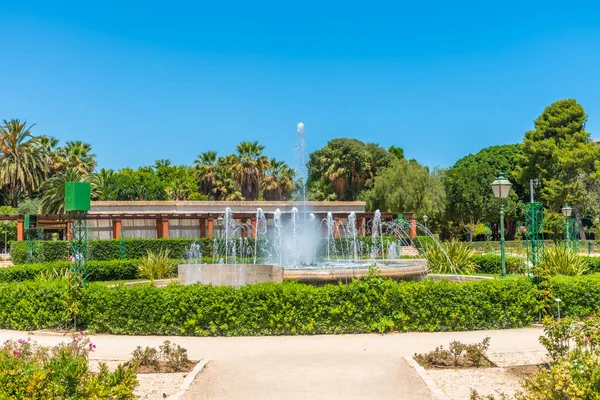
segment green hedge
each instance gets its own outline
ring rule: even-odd
[[[125,240],[126,257],[132,259],[144,257],[148,251],[158,252],[162,249],[168,249],[172,258],[182,259],[187,257],[185,249],[195,242],[199,243],[201,251],[204,256],[212,256],[212,251],[215,240],[206,238],[196,239],[174,238],[155,239],[133,238]],[[120,240],[109,239],[111,240],[88,240],[88,260],[110,260],[119,259]],[[38,258],[44,261],[69,260],[69,241],[42,241],[36,242]],[[27,260],[27,247],[26,242],[11,242],[10,253],[14,264],[24,264]],[[362,254],[370,255],[372,244],[371,236],[357,237],[357,244]],[[345,249],[346,253],[351,251],[351,240],[347,238],[337,238],[335,245],[338,250]],[[384,235],[383,240],[386,247],[396,238]],[[253,239],[245,239],[250,247],[254,248]],[[323,246],[319,251],[322,255],[327,251]]]
[[[139,264],[139,260],[113,260],[109,261],[88,261],[86,265],[89,281],[107,281],[133,279],[137,278],[137,267]],[[0,282],[11,282],[31,280],[35,279],[39,274],[54,270],[59,271],[64,270],[69,267],[69,261],[57,261],[32,264],[17,265],[5,268],[0,268]]]
[[[600,273],[600,257],[590,257],[587,256],[583,257],[586,262],[588,266],[588,273]]]
[[[130,259],[140,258],[146,256],[148,251],[158,252],[162,249],[168,249],[172,258],[186,258],[185,248],[190,246],[195,241],[199,244],[203,255],[207,256],[212,254],[213,239],[182,239],[178,238],[158,239],[148,239],[138,238],[136,239],[125,239],[126,257]],[[112,260],[119,259],[119,252],[120,240],[90,240],[88,243],[88,260]],[[42,241],[36,243],[40,248],[39,253],[44,261],[49,261],[68,260],[69,254],[69,241]],[[14,264],[22,264],[26,262],[26,242],[22,241],[18,242],[12,242],[10,252]]]
[[[474,255],[472,259],[476,266],[476,273],[495,274],[501,274],[502,271],[501,256],[493,254],[484,254],[482,255]],[[525,259],[517,257],[510,257],[506,257],[506,269],[507,273],[523,273],[525,266]]]
[[[600,274],[586,275],[588,276],[572,277],[558,276],[552,278],[550,282],[552,295],[553,299],[557,298],[561,299],[560,307],[561,309],[561,316],[586,317],[600,312]],[[556,316],[558,310],[555,303],[551,308]]]
[[[94,283],[84,290],[78,321],[81,326],[95,332],[112,334],[217,336],[349,333],[399,331],[443,331],[525,327],[533,322],[538,312],[536,290],[527,278],[453,283],[447,281],[401,282],[377,278],[368,278],[345,285],[329,285],[317,287],[296,283],[247,285],[239,289],[204,285],[173,285],[163,288],[148,285],[107,287]],[[34,281],[0,285],[0,329],[42,329],[68,325],[70,320],[65,313],[67,287],[64,282],[43,282]]]

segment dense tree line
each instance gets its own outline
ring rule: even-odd
[[[483,224],[496,222],[498,214],[498,200],[493,197],[490,184],[501,170],[514,186],[505,204],[506,226],[509,236],[514,235],[518,221],[523,221],[523,206],[529,199],[529,179],[536,179],[537,200],[543,202],[546,209],[547,233],[556,237],[560,236],[560,209],[565,202],[572,204],[582,237],[600,223],[600,149],[585,129],[587,118],[582,106],[572,99],[558,101],[547,107],[535,121],[533,129],[524,133],[523,143],[492,146],[464,157],[447,169],[432,168],[405,158],[403,149],[395,146],[386,149],[378,145],[347,138],[337,138],[310,154],[307,166],[307,191],[309,200],[365,200],[368,208],[392,212],[414,211],[419,219],[428,214],[431,227],[448,236],[461,236],[470,240],[491,230]],[[31,212],[56,213],[63,211],[64,183],[70,181],[86,181],[91,183],[93,198],[99,200],[287,200],[296,198],[300,183],[295,170],[283,162],[267,156],[263,145],[256,142],[243,142],[237,145],[233,153],[219,156],[214,150],[198,154],[192,165],[172,165],[169,160],[158,160],[152,165],[135,169],[125,168],[116,171],[97,168],[96,157],[89,144],[78,141],[68,141],[62,147],[54,137],[32,134],[33,126],[14,118],[0,125],[1,150],[0,155],[0,202],[16,213],[18,206]]]

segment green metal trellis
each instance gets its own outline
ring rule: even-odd
[[[542,202],[532,202],[527,204],[524,211],[526,218],[525,224],[526,228],[526,239],[528,240],[527,255],[527,259],[531,267],[535,266],[538,264],[542,256],[544,245],[544,240],[543,231],[544,227],[543,223],[544,217],[544,210]],[[529,274],[531,274],[531,268],[529,270]]]

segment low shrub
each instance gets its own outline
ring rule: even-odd
[[[501,256],[494,254],[477,254],[472,257],[472,260],[475,265],[475,273],[494,274],[500,275],[502,271]],[[525,272],[525,259],[517,257],[509,257],[511,256],[505,258],[506,266],[506,272],[510,274],[521,274]]]
[[[453,241],[441,243],[441,246],[434,246],[428,247],[425,256],[428,262],[428,267],[431,273],[450,274],[456,273],[461,274],[471,274],[475,269],[475,265],[473,261],[474,252],[469,243],[452,240]]]
[[[32,280],[41,277],[50,277],[46,274],[51,274],[58,278],[62,275],[64,275],[63,271],[69,268],[70,263],[67,261],[55,261],[42,263],[17,265],[5,268],[0,268],[0,282],[8,282]],[[105,281],[134,279],[138,277],[137,270],[140,260],[112,260],[110,261],[90,261],[86,262],[86,266],[88,273],[88,281]]]
[[[141,259],[138,266],[138,274],[140,277],[149,279],[153,281],[156,279],[161,279],[171,277],[174,275],[178,262],[170,259],[169,256],[169,249],[163,249],[156,253],[149,250],[147,256]]]
[[[470,368],[487,367],[496,366],[487,358],[486,354],[489,347],[490,337],[486,337],[481,343],[469,344],[464,344],[458,341],[453,341],[449,343],[448,349],[444,349],[444,346],[439,346],[429,353],[415,354],[414,359],[420,364],[425,367],[453,367]]]
[[[542,262],[548,269],[551,275],[560,275],[577,276],[585,274],[587,271],[588,264],[584,258],[579,255],[573,250],[567,246],[556,245],[556,246],[545,248],[543,253]]]
[[[193,363],[189,360],[186,349],[178,345],[167,340],[158,349],[151,347],[144,347],[138,346],[132,354],[132,358],[128,364],[132,364],[137,371],[148,372],[189,372],[193,367]]]
[[[600,273],[600,257],[580,256],[585,262],[587,265],[587,272],[590,273]]]
[[[93,399],[97,400],[106,399],[135,399],[134,390],[138,383],[133,368],[119,365],[114,372],[109,372],[105,364],[100,364],[100,370],[97,374],[90,371],[88,361],[89,353],[95,349],[95,345],[82,337],[76,337],[70,342],[63,342],[51,348],[41,346],[30,340],[7,341],[0,348],[0,399]]]
[[[552,299],[558,298],[561,299],[560,307],[561,311],[561,316],[582,317],[586,317],[600,312],[600,274],[591,274],[591,275],[576,277],[558,276],[550,278],[550,290]],[[550,309],[553,315],[557,316],[558,312],[556,303],[553,300]]]

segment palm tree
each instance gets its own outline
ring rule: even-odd
[[[58,151],[57,147],[59,140],[51,136],[43,135],[38,137],[34,138],[34,140],[41,153],[42,156],[48,168],[48,173],[51,174],[57,171],[60,166],[58,160]]]
[[[234,177],[231,167],[235,162],[236,156],[232,154],[218,159],[216,165],[216,169],[214,185],[212,192],[215,198],[222,200],[235,201],[244,199],[238,181]]]
[[[96,166],[95,154],[91,153],[92,149],[90,144],[79,141],[68,141],[64,147],[58,150],[58,158],[61,169],[66,169],[70,168],[75,169],[82,173],[92,173]]]
[[[253,142],[242,142],[236,146],[237,153],[234,157],[234,161],[230,168],[240,186],[243,198],[247,200],[256,200],[261,192],[264,174],[264,171],[269,168],[269,162],[267,158],[262,152],[265,147],[255,141]]]
[[[93,175],[79,171],[75,169],[68,169],[56,174],[42,184],[40,189],[43,193],[40,206],[40,213],[45,214],[61,214],[65,212],[64,204],[65,198],[65,183],[70,182],[90,182],[91,186],[91,192],[92,198],[98,197],[100,185],[100,181],[97,175]]]
[[[13,119],[9,121],[4,120],[2,126],[0,126],[0,148],[2,153],[0,155],[0,184],[8,186],[12,199],[11,199],[13,207],[17,206],[19,198],[19,192],[31,194],[33,190],[37,189],[44,177],[47,169],[40,151],[36,144],[35,137],[31,134],[31,129],[34,125],[27,126],[24,120],[22,124],[19,119]]]
[[[294,189],[294,183],[295,171],[284,162],[272,158],[269,162],[269,169],[265,171],[263,190],[263,196],[265,200],[285,200]]]
[[[208,195],[212,197],[217,177],[218,168],[217,163],[217,152],[213,151],[206,151],[208,152],[201,153],[194,162],[196,170],[196,175],[199,181],[199,187],[200,193]]]

